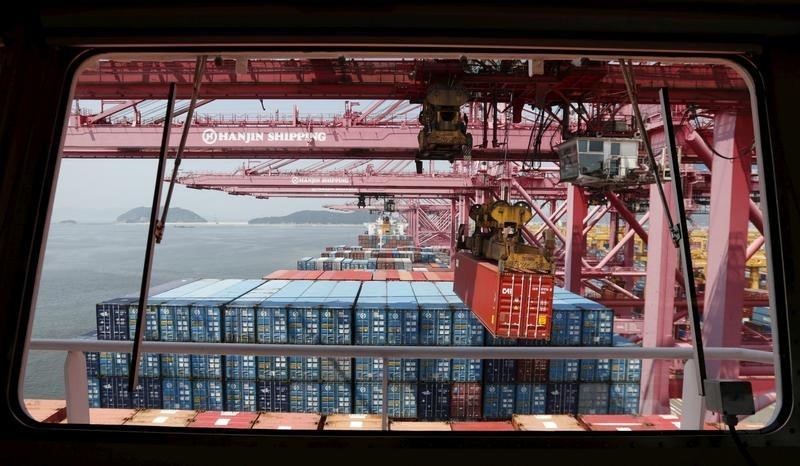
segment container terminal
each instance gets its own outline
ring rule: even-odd
[[[741,420],[740,428],[759,428],[767,423],[776,398],[769,283],[759,177],[746,85],[734,69],[721,64],[548,58],[543,60],[425,59],[324,59],[284,60],[218,56],[165,59],[162,81],[143,78],[159,71],[144,62],[100,60],[77,76],[75,98],[109,103],[93,114],[75,106],[68,123],[61,155],[66,158],[162,158],[166,152],[159,141],[171,125],[185,132],[177,151],[184,158],[251,158],[233,173],[183,172],[158,178],[187,187],[267,199],[271,197],[349,199],[350,203],[326,205],[333,210],[374,210],[381,217],[350,245],[329,246],[317,255],[298,258],[296,270],[271,271],[261,278],[204,278],[152,287],[141,310],[139,292],[98,303],[96,333],[82,337],[86,350],[68,352],[68,403],[29,400],[29,412],[44,421],[206,427],[384,430],[656,430],[724,428],[722,419],[704,410],[684,410],[691,387],[710,378],[746,381],[757,416]],[[348,98],[340,115],[307,115],[231,116],[195,113],[196,108],[218,99],[286,96],[290,89],[301,98]],[[164,85],[176,76],[193,86],[193,99],[175,110],[174,87]],[[150,236],[160,243],[165,224],[152,217]],[[34,341],[31,349],[66,349],[60,342]],[[709,225],[685,231],[688,220],[705,216]],[[184,113],[189,124],[163,125]],[[172,348],[164,352],[139,352],[140,342],[147,348]],[[356,110],[358,99],[373,99],[367,108]]]

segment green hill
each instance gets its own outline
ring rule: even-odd
[[[168,214],[167,222],[188,223],[204,223],[208,221],[192,211],[185,209],[175,207],[171,207]],[[116,221],[122,223],[148,223],[150,220],[150,208],[146,207],[138,207],[128,211],[117,217]]]
[[[276,217],[266,217],[256,218],[249,220],[248,224],[302,224],[306,223],[321,224],[360,224],[373,221],[377,218],[375,214],[365,211],[347,213],[343,213],[330,211],[319,211],[305,210],[292,213],[288,215]]]

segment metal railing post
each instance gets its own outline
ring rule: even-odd
[[[70,350],[67,354],[64,367],[65,375],[66,417],[67,422],[73,424],[78,423],[89,424],[88,381],[85,357],[82,351],[74,350]]]
[[[383,397],[382,402],[382,430],[384,431],[388,430],[389,418],[388,408],[389,406],[389,381],[388,358],[382,358],[383,377],[382,382]]]
[[[698,384],[699,372],[697,369],[697,362],[693,359],[688,359],[685,364],[684,369],[682,393],[681,423],[680,430],[702,430],[705,416],[705,396],[701,395],[697,390]]]

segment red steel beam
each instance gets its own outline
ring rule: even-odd
[[[619,242],[610,250],[608,252],[600,261],[594,268],[597,269],[601,269],[607,265],[609,261],[616,257],[617,253],[630,241],[631,241],[635,232],[633,229],[632,229],[627,232]],[[648,211],[642,218],[640,225],[644,225],[649,219],[650,214]]]
[[[596,301],[610,308],[631,307],[641,307],[645,305],[645,299],[609,298],[599,298]],[[676,321],[686,317],[687,313],[685,309],[687,305],[687,300],[675,300],[673,308],[682,310],[675,313],[670,321]],[[744,307],[750,307],[769,306],[769,297],[762,298],[745,298],[742,302]],[[701,310],[705,307],[704,302],[705,294],[701,293],[698,296],[698,306]]]
[[[712,168],[715,155],[705,142],[701,135],[692,128],[688,126],[684,126],[681,132],[687,144],[702,162],[710,169]],[[764,225],[763,214],[760,208],[753,200],[748,198],[748,208],[749,220],[758,230],[763,235],[764,233]]]
[[[735,347],[741,345],[741,312],[745,286],[744,268],[747,246],[749,212],[741,208],[750,198],[751,157],[747,149],[752,141],[753,131],[750,115],[733,112],[724,112],[715,115],[714,128],[714,151],[733,157],[733,161],[715,156],[712,162],[712,185],[708,237],[708,247],[705,288],[705,308],[702,331],[703,341],[710,346],[724,346]],[[708,361],[707,365],[709,378],[734,379],[738,377],[738,364],[718,361]]]
[[[567,60],[555,64],[554,73],[529,77],[523,68],[504,72],[486,70],[467,72],[460,60],[364,60],[339,62],[335,59],[251,60],[240,58],[209,67],[204,75],[200,98],[234,99],[259,97],[265,99],[312,98],[421,100],[429,86],[427,80],[430,76],[455,77],[469,91],[484,93],[488,90],[502,89],[498,94],[500,101],[508,101],[512,93],[514,98],[524,103],[533,103],[538,98],[546,104],[561,103],[562,96],[577,102],[617,102],[625,87],[618,65],[598,62],[579,67],[571,66]],[[76,99],[164,98],[168,82],[179,82],[179,96],[190,95],[191,71],[188,61],[178,60],[169,62],[104,60],[80,74],[76,87]],[[745,84],[734,70],[718,65],[649,65],[636,67],[637,85],[641,104],[658,102],[657,89],[663,86],[670,87],[674,103],[689,102],[700,105],[742,105],[750,103]]]
[[[608,191],[606,194],[607,198],[616,210],[639,236],[646,245],[648,241],[648,234],[642,227],[642,226],[636,218],[635,215],[630,212],[621,200],[617,197],[615,193]]]
[[[313,126],[309,127],[216,127],[193,126],[189,131],[184,158],[312,159],[401,159],[412,160],[418,155],[418,126],[340,127]],[[68,127],[61,155],[66,158],[155,158],[159,154],[161,126],[94,125],[96,126]],[[519,161],[528,159],[529,128],[509,128],[508,150],[473,148],[472,160],[481,161],[502,160]],[[543,158],[557,160],[556,153],[547,151]],[[170,142],[170,146],[177,146],[179,133]]]

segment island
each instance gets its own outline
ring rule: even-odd
[[[57,223],[61,224],[77,224],[77,221],[70,219],[66,219],[68,220],[62,220]]]
[[[207,220],[190,210],[175,207],[171,207],[168,213],[167,222],[182,223],[206,223]],[[128,211],[117,217],[116,222],[121,223],[149,223],[150,219],[150,208],[146,207],[138,207]]]
[[[375,221],[376,215],[367,210],[358,212],[344,213],[329,211],[303,210],[288,215],[282,216],[267,217],[255,218],[248,221],[249,224],[351,224],[355,225]]]

